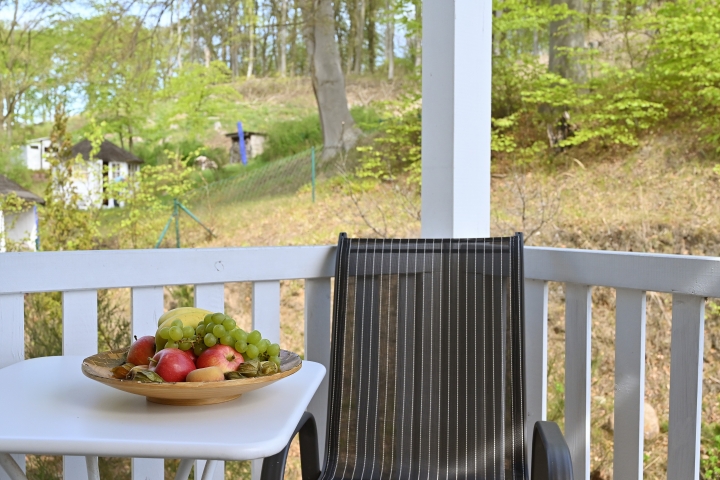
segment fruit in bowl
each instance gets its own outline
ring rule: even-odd
[[[220,344],[216,344],[206,350],[197,358],[196,363],[197,368],[203,368],[215,366],[219,368],[223,374],[228,372],[237,370],[238,366],[244,362],[243,356],[232,347]]]
[[[143,336],[135,341],[131,346],[128,352],[126,362],[135,365],[149,365],[149,360],[156,354],[156,348],[155,337],[151,336]]]
[[[157,353],[152,359],[150,363],[149,370],[159,375],[165,382],[184,382],[188,374],[197,368],[195,364],[188,354],[178,349],[165,349]]]
[[[249,333],[238,327],[235,320],[224,314],[191,307],[183,307],[165,313],[158,321],[159,326],[154,336],[145,336],[138,339],[131,345],[124,364],[113,369],[114,377],[148,383],[177,382],[210,382],[272,375],[280,371],[280,346],[263,338],[259,331],[254,330]],[[253,363],[245,369],[239,368],[246,360]],[[224,378],[219,379],[218,371]]]

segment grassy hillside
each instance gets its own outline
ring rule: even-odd
[[[527,240],[530,245],[720,256],[718,236],[720,192],[720,177],[713,171],[714,163],[703,159],[702,154],[670,137],[649,138],[636,152],[618,154],[617,158],[569,158],[564,167],[534,168],[528,174],[501,167],[493,177],[493,235],[500,235],[519,230],[534,234]],[[219,235],[210,241],[196,237],[198,247],[333,244],[343,230],[353,236],[378,236],[374,229],[384,229],[388,237],[418,236],[420,224],[417,219],[403,213],[402,200],[387,187],[378,187],[356,201],[338,192],[337,181],[327,181],[320,186],[316,203],[312,203],[307,187],[294,195],[250,203],[217,205],[199,210]],[[593,293],[593,372],[592,381],[593,449],[591,459],[595,479],[609,479],[611,474],[612,438],[609,423],[613,411],[614,333],[614,291],[597,287]],[[662,432],[658,438],[646,443],[646,478],[663,478],[666,465],[669,371],[670,295],[648,294],[646,400],[657,410]],[[711,299],[706,326],[703,445],[709,446],[712,436],[720,427],[718,396],[720,392],[720,314]],[[551,285],[549,322],[550,341],[549,416],[563,424],[563,396],[561,388],[564,374],[564,297],[560,285]],[[282,342],[292,349],[302,351],[303,282],[282,282]],[[228,288],[227,307],[250,324],[249,285]],[[384,216],[386,224],[382,224],[379,208],[396,214]],[[524,224],[521,215],[524,198],[526,213]],[[373,219],[370,226],[360,215]]]

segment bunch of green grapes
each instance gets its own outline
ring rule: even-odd
[[[168,341],[164,346],[164,348],[178,348],[185,351],[190,350],[197,343],[198,339],[195,329],[190,326],[183,326],[183,322],[178,319],[172,321],[170,326],[161,328],[159,332],[160,337]]]
[[[194,347],[194,351],[198,356],[206,349],[219,343],[223,345],[231,346],[247,360],[257,359],[261,361],[271,361],[280,367],[280,346],[267,339],[263,339],[261,333],[255,329],[249,333],[238,327],[234,319],[221,313],[209,314],[199,323],[194,332],[197,338],[203,342],[197,342]]]

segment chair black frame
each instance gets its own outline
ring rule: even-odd
[[[524,336],[523,249],[522,233],[511,237],[486,239],[402,240],[350,239],[341,233],[337,255],[327,441],[325,465],[320,469],[316,426],[311,414],[306,412],[292,437],[299,433],[303,480],[345,480],[396,478],[402,476],[414,477],[496,478],[544,480],[573,480],[569,449],[556,423],[539,421],[534,425],[532,474],[529,478],[525,458],[524,419],[524,368],[522,356]],[[475,368],[460,360],[455,368],[438,366],[421,356],[422,372],[405,364],[390,373],[361,352],[373,348],[371,339],[377,338],[376,355],[380,349],[380,339],[406,353],[434,351],[432,341],[428,344],[426,338],[439,336],[436,346],[451,348],[456,337],[455,351],[475,356]],[[412,430],[420,417],[435,419],[425,421],[426,438],[434,438],[437,454],[419,440],[388,439],[385,431]],[[290,442],[283,451],[263,461],[262,480],[282,479]],[[431,404],[428,412],[422,411],[396,422],[395,409],[414,397],[426,398]],[[401,459],[397,465],[367,454],[396,447]],[[380,404],[380,385],[385,385],[383,422],[379,430]],[[338,388],[348,390],[349,405],[332,392]],[[401,393],[387,396],[389,383],[402,385]],[[478,386],[492,388],[492,395],[478,398]],[[388,404],[394,411],[388,430],[386,426]],[[477,364],[478,351],[492,362]],[[353,362],[350,379],[341,366]],[[421,418],[414,434],[421,433],[424,424]],[[340,459],[340,444],[345,445],[345,459]],[[425,377],[435,378],[435,389],[431,379],[426,386]],[[369,391],[376,391],[376,400],[371,399]],[[450,410],[454,411],[456,422],[451,421]],[[432,398],[439,399],[433,411]],[[468,424],[475,435],[468,436]],[[354,471],[361,464],[359,476]],[[470,466],[474,457],[474,471]]]

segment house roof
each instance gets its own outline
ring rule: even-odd
[[[16,183],[4,176],[0,174],[0,196],[6,195],[11,193],[15,193],[19,197],[27,201],[41,204],[45,204],[43,198],[25,189]]]
[[[95,158],[108,162],[143,163],[143,160],[134,155],[130,152],[119,147],[108,140],[104,140],[101,145],[98,153],[96,153]],[[72,151],[73,155],[81,154],[84,159],[88,161],[92,145],[86,138],[72,147]]]
[[[244,135],[243,135],[246,140],[251,136],[256,135],[263,136],[267,136],[267,133],[248,131],[243,131]],[[230,138],[234,141],[237,141],[239,137],[237,132],[229,132],[231,133],[226,133],[225,136]]]

